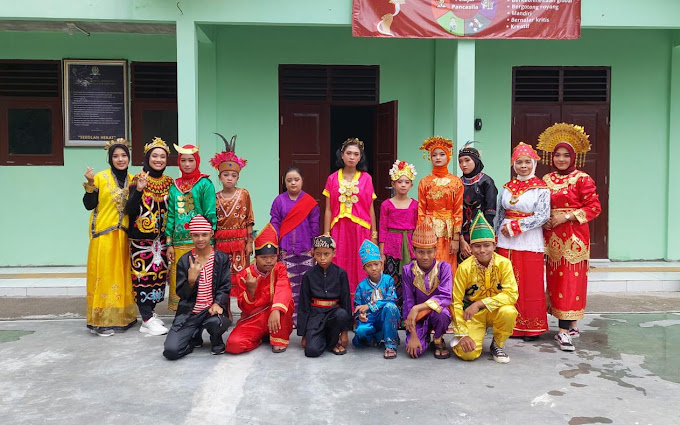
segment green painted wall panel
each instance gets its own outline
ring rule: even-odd
[[[0,167],[0,198],[5,208],[1,215],[5,242],[0,248],[0,266],[15,265],[59,265],[86,264],[89,214],[82,205],[84,173],[87,166],[92,166],[97,171],[107,168],[106,153],[102,148],[64,148],[64,166],[39,167],[17,166]],[[134,61],[175,61],[175,36],[130,35],[126,34],[93,34],[90,38],[57,33],[20,33],[0,32],[0,58],[5,59],[122,58]],[[135,173],[138,167],[129,167]]]
[[[511,78],[513,66],[545,65],[584,66],[611,66],[610,184],[609,197],[609,255],[612,260],[657,259],[666,257],[667,162],[669,121],[669,72],[671,52],[670,31],[642,30],[633,31],[617,30],[584,30],[582,39],[574,41],[477,41],[476,115],[484,120],[484,128],[477,135],[488,171],[500,185],[509,179],[509,169],[511,118]],[[644,226],[635,224],[644,219]],[[644,202],[638,197],[644,192]]]

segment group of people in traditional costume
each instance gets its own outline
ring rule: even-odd
[[[394,196],[381,204],[377,217],[374,205],[376,197],[362,141],[348,138],[337,152],[337,171],[328,177],[322,194],[326,197],[323,219],[315,198],[303,191],[303,175],[297,167],[288,168],[282,177],[283,191],[272,203],[269,223],[253,238],[254,215],[249,191],[236,185],[247,161],[235,154],[235,137],[225,142],[225,149],[210,160],[224,189],[217,193],[209,175],[200,173],[199,147],[175,145],[181,177],[174,180],[164,173],[171,148],[158,137],[145,146],[143,170],[134,177],[127,172],[130,158],[128,141],[120,138],[107,144],[109,168],[96,174],[87,168],[83,204],[91,213],[87,276],[87,325],[95,335],[110,336],[136,324],[135,303],[142,319],[140,331],[148,335],[167,335],[163,355],[175,360],[203,345],[203,330],[209,334],[212,354],[249,352],[267,341],[275,354],[285,352],[295,327],[307,357],[317,357],[328,351],[338,355],[346,354],[351,330],[355,347],[383,346],[385,359],[396,358],[400,328],[405,329],[405,351],[412,359],[422,356],[431,346],[436,359],[451,357],[443,335],[452,332],[451,351],[464,361],[479,358],[487,328],[494,329],[489,351],[497,362],[508,363],[505,343],[510,336],[533,340],[548,331],[547,313],[557,317],[559,330],[555,337],[560,349],[572,352],[586,304],[589,249],[588,223],[601,213],[594,180],[576,167],[582,166],[591,145],[582,127],[559,122],[545,130],[538,139],[537,149],[543,152],[542,157],[529,144],[521,143],[512,151],[513,178],[498,191],[492,178],[485,174],[480,152],[468,142],[457,154],[462,179],[449,172],[453,141],[437,136],[426,139],[420,148],[432,163],[432,173],[420,179],[417,201],[408,196],[417,175],[414,165],[398,159],[389,171]],[[165,296],[166,282],[169,286],[168,307],[177,313],[169,330],[153,309]],[[235,299],[241,314],[225,342],[224,335],[233,320],[230,297]],[[540,180],[535,174],[540,159],[555,169]]]

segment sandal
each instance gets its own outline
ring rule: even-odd
[[[383,355],[384,359],[394,359],[397,357],[397,353],[395,349],[390,348],[386,348]]]
[[[347,352],[345,348],[345,347],[340,344],[338,344],[332,349],[332,353],[336,355],[345,355]]]
[[[271,348],[273,353],[282,353],[286,351],[287,349],[287,347],[277,346],[272,346]]]
[[[434,339],[433,344],[435,348],[434,357],[437,359],[447,359],[450,357],[450,353],[448,349],[446,347],[444,343],[443,337],[439,337]]]

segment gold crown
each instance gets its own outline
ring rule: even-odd
[[[585,159],[586,154],[591,148],[589,137],[585,132],[584,127],[566,123],[556,123],[548,128],[539,136],[538,140],[537,149],[543,151],[542,162],[547,165],[551,165],[552,155],[550,155],[554,150],[556,145],[563,142],[569,144],[573,148],[576,155],[576,166],[583,166]]]
[[[347,140],[343,142],[342,147],[343,148],[347,145],[351,143],[355,143],[359,146],[361,150],[364,150],[364,142],[360,140],[357,138],[348,138]]]
[[[108,150],[112,147],[116,145],[123,145],[130,149],[131,147],[130,143],[125,139],[123,138],[117,138],[116,140],[112,139],[107,142],[104,146],[104,149]]]
[[[170,154],[170,150],[168,146],[161,138],[157,137],[156,137],[152,139],[152,141],[144,146],[144,154],[148,153],[151,150],[155,148],[161,148],[165,150],[167,154]]]

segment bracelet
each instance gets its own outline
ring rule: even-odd
[[[378,233],[377,231],[373,231],[371,235],[372,238],[374,239],[378,239]]]
[[[88,183],[90,182],[86,182],[82,184],[84,188],[87,193],[92,193],[94,192],[96,188],[93,184]]]

